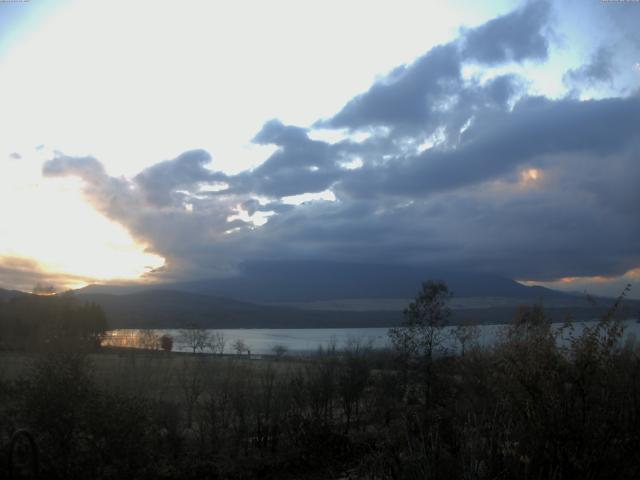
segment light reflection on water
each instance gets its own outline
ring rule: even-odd
[[[340,350],[347,342],[354,339],[371,345],[375,348],[389,347],[388,328],[331,328],[329,329],[211,329],[206,331],[213,333],[218,332],[223,334],[226,341],[225,353],[233,353],[232,343],[241,339],[253,354],[271,354],[274,346],[279,345],[285,346],[290,353],[306,353],[316,351],[320,345],[325,347],[333,343]],[[101,345],[106,346],[153,349],[159,347],[159,338],[163,335],[170,335],[173,340],[173,351],[190,352],[191,348],[182,337],[182,331],[177,329],[137,330],[131,328],[109,331]],[[508,325],[480,325],[477,343],[482,346],[489,346],[495,342]],[[625,341],[633,341],[640,336],[640,323],[634,320],[627,320],[625,324]],[[458,351],[459,347],[452,334],[454,327],[446,327],[443,331],[443,347],[450,351]],[[575,322],[574,327],[574,335],[579,335],[585,326],[594,326],[597,322]],[[562,324],[554,324],[554,328],[560,328]]]

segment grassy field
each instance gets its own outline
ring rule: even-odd
[[[130,395],[143,396],[166,401],[179,401],[185,388],[184,379],[195,375],[199,376],[204,384],[214,381],[224,375],[241,375],[256,379],[262,377],[267,369],[278,374],[287,374],[299,370],[306,363],[302,360],[294,357],[277,358],[273,356],[263,356],[259,359],[251,359],[244,355],[217,355],[151,351],[139,349],[121,349],[113,348],[86,355],[87,367],[97,386],[106,390]],[[9,382],[15,381],[28,375],[37,360],[42,359],[43,354],[18,352],[0,352],[0,381]]]
[[[43,478],[53,479],[254,479],[398,479],[439,478],[488,480],[498,478],[547,478],[640,479],[637,449],[640,441],[640,351],[635,343],[622,342],[622,323],[607,319],[581,332],[565,347],[558,346],[557,333],[538,306],[526,310],[492,348],[469,347],[464,355],[449,356],[411,350],[415,337],[398,337],[395,351],[374,351],[365,344],[352,343],[339,350],[327,349],[302,358],[227,356],[112,349],[86,355],[60,352],[52,354],[0,353],[0,449],[17,426],[32,431],[41,452]],[[422,347],[433,337],[418,337]],[[0,462],[0,479],[7,473]]]

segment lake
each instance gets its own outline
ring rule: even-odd
[[[279,345],[286,347],[289,352],[301,354],[316,351],[320,345],[325,347],[333,343],[340,349],[351,339],[369,343],[375,348],[383,348],[389,345],[388,328],[330,328],[328,329],[212,329],[207,332],[223,334],[226,341],[225,353],[233,353],[232,344],[237,340],[242,340],[254,355],[271,354],[274,346]],[[192,351],[182,338],[182,330],[174,329],[140,330],[123,329],[109,331],[103,345],[107,346],[140,347],[140,339],[151,333],[156,336],[169,335],[173,338],[173,351],[186,352]],[[494,343],[507,325],[480,325],[477,343],[484,347]],[[635,320],[626,320],[625,325],[625,341],[634,341],[640,334],[640,324]],[[455,327],[445,327],[443,331],[444,347],[451,351],[457,351],[459,347],[452,334]],[[574,323],[575,335],[579,334],[585,326],[594,326],[597,322],[578,322]],[[554,324],[554,328],[560,328],[563,324]]]

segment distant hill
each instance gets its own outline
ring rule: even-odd
[[[389,327],[397,325],[402,321],[402,307],[395,310],[354,311],[318,309],[314,310],[279,306],[259,305],[218,297],[173,290],[147,290],[123,295],[83,292],[76,293],[79,300],[98,303],[105,312],[111,328],[182,328],[194,325],[204,328],[326,328]],[[480,307],[476,305],[453,309],[451,322],[455,323],[464,320],[470,320],[479,323],[507,323],[512,319],[517,307],[515,304]],[[570,312],[574,320],[589,320],[601,316],[609,306],[609,302],[595,308],[585,303],[571,307],[561,306],[544,306],[551,321],[562,322]],[[628,306],[635,309],[633,313],[637,312],[640,302],[627,302]]]
[[[507,278],[490,274],[446,271],[428,267],[358,264],[327,262],[260,261],[244,264],[237,276],[162,285],[162,289],[175,290],[231,298],[246,302],[266,304],[281,304],[350,299],[407,299],[414,298],[422,282],[428,279],[445,280],[455,297],[500,297],[536,300],[542,299],[575,298],[574,296],[541,287],[528,287]],[[84,293],[114,293],[121,294],[159,288],[159,286],[98,286],[85,287]]]
[[[402,311],[416,294],[425,279],[445,280],[453,293],[453,321],[474,320],[480,323],[504,323],[510,321],[518,305],[542,301],[552,319],[561,322],[570,311],[577,320],[592,319],[602,314],[612,302],[604,299],[598,308],[591,307],[582,297],[539,287],[528,287],[506,278],[495,275],[476,273],[448,272],[431,268],[316,262],[264,262],[247,263],[236,276],[230,278],[210,279],[162,285],[94,285],[75,292],[80,298],[101,304],[113,328],[178,328],[194,324],[211,328],[310,328],[333,327],[386,327],[396,325],[402,320]],[[639,302],[627,302],[636,309]]]
[[[593,319],[604,313],[612,300],[600,299],[600,307],[594,308],[581,297],[538,287],[528,287],[499,276],[474,273],[446,272],[427,268],[327,263],[323,262],[255,262],[245,266],[238,276],[226,279],[212,279],[164,285],[95,285],[73,292],[81,302],[96,302],[103,308],[111,328],[180,328],[195,325],[210,328],[328,328],[351,327],[389,327],[401,323],[403,310],[416,294],[425,279],[440,279],[446,281],[454,295],[451,304],[453,310],[452,321],[471,320],[480,323],[505,323],[510,321],[518,305],[542,301],[549,316],[555,321],[562,321],[569,312],[578,320]],[[0,300],[4,301],[20,295],[30,295],[20,291],[0,289]],[[626,301],[627,316],[636,316],[640,308],[640,301]]]
[[[5,301],[12,298],[19,296],[25,295],[29,295],[27,293],[15,290],[11,290],[3,289],[0,288],[0,301]]]
[[[219,297],[174,290],[147,290],[123,295],[85,292],[75,293],[81,300],[94,302],[102,306],[106,314],[111,328],[181,328],[193,325],[209,328],[328,328],[351,327],[383,327],[397,325],[402,319],[402,311],[394,312],[385,311],[369,312],[311,311],[286,307],[259,305]]]

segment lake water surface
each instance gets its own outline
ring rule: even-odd
[[[375,348],[383,348],[389,345],[388,328],[333,328],[329,329],[213,329],[207,331],[223,333],[226,343],[225,353],[233,353],[232,343],[241,339],[253,354],[271,354],[274,346],[283,345],[290,353],[307,353],[315,351],[321,346],[325,347],[333,343],[340,349],[351,339],[369,343]],[[135,346],[136,339],[150,331],[140,330],[122,329],[110,331],[104,344],[116,346]],[[476,344],[488,346],[496,342],[507,325],[480,325]],[[166,334],[173,338],[173,351],[188,352],[190,348],[182,337],[182,331],[174,329],[153,330],[153,334],[158,336]],[[635,320],[627,320],[625,324],[625,341],[633,341],[640,336],[640,324]],[[443,332],[443,346],[451,351],[457,351],[459,347],[452,334],[455,327],[444,327]],[[575,322],[573,334],[578,335],[585,326],[594,326],[597,322]],[[563,324],[554,324],[554,328],[560,328]]]

